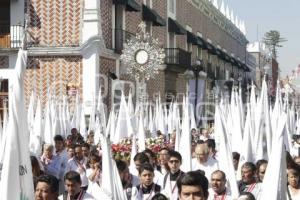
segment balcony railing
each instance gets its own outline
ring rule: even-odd
[[[191,66],[191,53],[181,49],[177,48],[166,48],[165,51],[166,56],[165,59],[165,64],[170,65],[176,65],[181,67],[188,68]]]
[[[0,49],[5,48],[5,49],[12,48],[19,48],[22,44],[23,37],[24,27],[20,25],[11,25],[13,26],[5,25],[0,25]]]
[[[136,36],[134,35],[136,34],[120,29],[114,29],[112,30],[113,34],[113,43],[112,47],[116,53],[117,53],[121,54],[124,47],[124,43],[125,43],[130,39]]]

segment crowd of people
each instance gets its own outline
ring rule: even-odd
[[[123,188],[128,200],[163,200],[167,199],[174,200],[180,199],[181,200],[228,200],[233,199],[227,176],[224,171],[220,170],[218,162],[218,153],[212,132],[202,129],[199,131],[195,129],[191,130],[192,137],[192,171],[187,172],[181,171],[181,164],[183,159],[180,153],[169,147],[162,147],[158,154],[149,149],[142,151],[133,156],[134,166],[130,165],[128,161],[123,159],[115,160]],[[44,144],[41,156],[31,156],[32,169],[35,188],[35,200],[80,200],[101,199],[101,197],[95,197],[89,193],[89,186],[96,183],[100,186],[106,182],[102,179],[101,146],[93,142],[93,133],[90,133],[85,141],[76,129],[72,129],[71,133],[66,139],[59,135],[55,135],[53,144]],[[232,152],[233,163],[236,173],[240,173],[241,180],[237,183],[240,194],[239,200],[255,200],[260,194],[265,172],[268,165],[268,160],[260,160],[255,163],[247,162],[243,163],[239,171],[238,167],[240,155],[236,152]],[[300,157],[292,158],[287,152],[287,194],[281,194],[286,196],[288,200],[293,200],[300,199]]]

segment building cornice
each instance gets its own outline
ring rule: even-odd
[[[198,9],[211,21],[227,33],[236,40],[242,45],[246,45],[249,42],[243,33],[228,19],[216,8],[215,8],[213,4],[207,0],[186,0],[192,5],[196,8]]]
[[[108,58],[113,59],[118,59],[120,55],[113,52],[115,51],[108,49],[104,47],[100,37],[98,36],[94,36],[79,46],[77,47],[29,47],[28,50],[28,55],[31,56],[82,56],[88,52],[91,53],[98,52],[99,56]]]

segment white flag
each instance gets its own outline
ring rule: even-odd
[[[192,166],[191,161],[191,137],[190,128],[189,109],[189,102],[187,98],[184,105],[184,112],[183,116],[184,116],[182,124],[182,131],[179,146],[179,152],[182,156],[183,160],[182,161],[181,169],[186,172],[191,171]]]
[[[19,50],[18,56],[15,69],[16,73],[13,79],[12,84],[13,88],[10,97],[10,110],[9,108],[10,116],[7,130],[8,134],[6,146],[1,177],[0,188],[1,199],[10,200],[30,200],[34,199],[34,193],[31,164],[30,160],[29,147],[28,149],[29,141],[29,135],[27,125],[27,119],[25,107],[24,102],[24,98],[23,91],[24,93],[23,82],[23,73],[25,69],[27,60],[27,51]]]
[[[146,149],[145,140],[145,133],[143,121],[143,116],[141,111],[140,113],[139,120],[138,135],[138,151],[141,152],[145,150]]]
[[[286,170],[286,155],[284,147],[284,134],[286,134],[285,129],[285,125],[287,117],[285,113],[280,114],[280,119],[277,130],[273,136],[273,147],[270,157],[262,185],[262,192],[260,196],[259,194],[258,200],[272,199],[273,200],[286,200],[287,179]]]
[[[30,136],[30,142],[29,146],[30,150],[33,154],[38,156],[41,155],[42,145],[42,141],[44,141],[43,135],[42,133],[43,129],[42,124],[42,116],[40,100],[38,97],[37,104],[36,113],[35,115],[33,127],[33,131],[31,135]]]
[[[33,90],[30,97],[30,99],[28,109],[27,115],[28,127],[31,134],[32,132],[33,125],[34,121],[34,97]]]
[[[118,143],[122,140],[121,139],[128,137],[133,134],[133,130],[132,125],[130,119],[129,113],[126,101],[125,102],[125,97],[123,93],[122,91],[122,93],[120,107],[118,116],[117,121],[117,123],[113,140],[113,143]]]
[[[41,137],[43,138],[45,143],[49,144],[53,144],[54,143],[53,138],[53,130],[52,123],[51,112],[51,108],[50,106],[51,102],[49,99],[46,104],[45,119],[44,135]]]
[[[85,117],[84,106],[82,106],[80,120],[80,127],[79,131],[81,135],[82,135],[85,140],[87,139],[88,134],[86,128],[86,121]]]
[[[234,169],[233,162],[232,153],[228,140],[225,127],[225,118],[221,116],[221,113],[220,108],[217,104],[215,115],[215,135],[218,135],[220,144],[219,145],[218,163],[221,170],[226,174],[228,181],[228,185],[230,189],[233,198],[237,198],[239,195],[238,187],[237,186],[237,182]]]
[[[112,195],[113,199],[124,200],[128,199],[127,198],[123,189],[120,177],[114,160],[112,159],[111,146],[108,139],[101,134],[101,138],[102,156],[102,187],[105,192]]]

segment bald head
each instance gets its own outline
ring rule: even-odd
[[[204,163],[208,161],[207,160],[209,155],[209,149],[206,143],[202,143],[204,144],[197,144],[195,148],[195,153],[197,158],[200,163]]]

